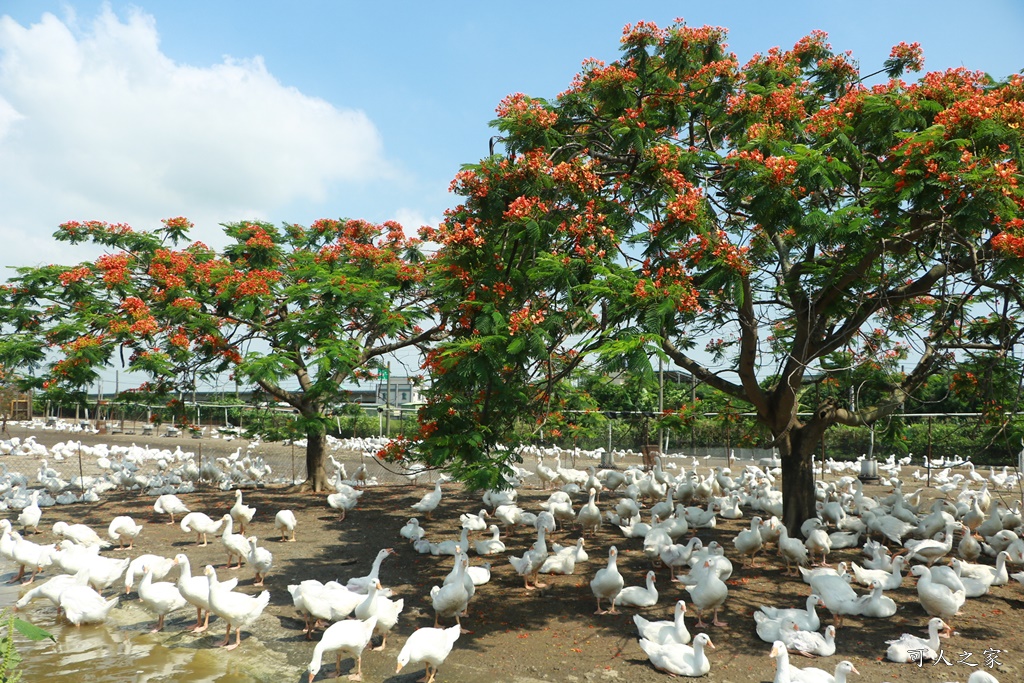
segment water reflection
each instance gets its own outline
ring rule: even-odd
[[[25,681],[46,681],[50,683],[83,683],[89,681],[108,683],[237,683],[297,681],[300,671],[283,663],[283,656],[270,650],[248,632],[243,648],[229,652],[216,647],[224,633],[196,635],[175,631],[175,624],[157,634],[149,633],[155,620],[134,598],[128,599],[121,595],[121,601],[111,612],[106,624],[76,627],[57,617],[57,609],[45,600],[36,600],[19,612],[19,616],[52,633],[57,641],[29,641],[16,634],[16,646],[23,659],[21,670]],[[0,587],[0,607],[11,607],[28,588],[4,583]],[[5,581],[13,576],[9,566],[0,565],[0,580]],[[181,615],[190,625],[193,613],[183,610]]]

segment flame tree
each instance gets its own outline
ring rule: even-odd
[[[792,530],[814,512],[812,456],[821,435],[830,424],[867,425],[894,413],[931,376],[974,352],[1006,354],[1020,336],[1021,266],[1024,244],[1020,175],[1024,82],[1018,74],[1003,81],[961,68],[901,81],[902,73],[922,70],[920,46],[899,44],[870,78],[848,54],[834,52],[818,31],[788,50],[773,48],[742,65],[725,47],[725,29],[677,24],[664,29],[644,22],[624,28],[620,59],[610,64],[588,59],[567,90],[549,100],[516,93],[501,102],[496,123],[505,150],[461,171],[453,186],[464,202],[450,212],[438,233],[439,307],[451,316],[450,335],[429,358],[435,377],[432,398],[423,416],[421,455],[437,464],[452,459],[498,470],[511,464],[508,452],[496,448],[510,419],[542,411],[552,383],[585,355],[639,366],[651,350],[751,409],[781,453],[786,523]],[[882,389],[873,405],[808,404],[806,388],[825,371],[874,372]]]
[[[383,354],[428,341],[436,331],[426,313],[423,284],[426,265],[419,253],[419,240],[406,237],[401,226],[393,221],[378,225],[359,220],[319,220],[308,227],[242,221],[224,226],[228,244],[220,254],[200,242],[187,242],[191,222],[174,217],[152,232],[101,222],[72,222],[61,225],[54,237],[60,241],[102,247],[103,256],[77,265],[22,268],[0,291],[0,318],[8,328],[0,343],[0,362],[10,368],[32,365],[42,368],[30,382],[52,394],[79,391],[95,383],[99,370],[116,362],[151,379],[147,389],[161,395],[192,389],[201,379],[230,377],[245,385],[255,385],[272,398],[295,408],[299,430],[307,437],[307,485],[319,492],[325,485],[326,410],[344,399],[341,382],[374,378]]]

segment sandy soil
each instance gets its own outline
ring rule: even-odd
[[[422,676],[422,667],[395,675],[395,658],[408,635],[417,628],[434,624],[429,589],[440,582],[452,567],[452,558],[417,554],[398,531],[414,513],[409,509],[432,485],[415,485],[392,483],[368,487],[359,504],[343,521],[327,504],[325,495],[304,493],[293,487],[273,487],[245,490],[245,502],[259,511],[247,533],[256,535],[274,555],[274,566],[265,582],[272,595],[270,605],[234,655],[255,639],[281,656],[294,676],[285,680],[301,681],[315,642],[306,639],[286,587],[306,579],[331,580],[366,574],[379,549],[392,546],[397,553],[382,564],[381,581],[405,601],[405,609],[383,652],[366,652],[363,659],[364,681],[412,681]],[[666,675],[654,669],[638,645],[631,609],[619,615],[596,616],[589,580],[606,563],[608,547],[618,546],[620,568],[628,585],[641,585],[648,567],[640,539],[625,539],[617,528],[605,524],[596,536],[585,539],[591,561],[577,565],[575,575],[547,577],[547,588],[528,592],[506,557],[521,554],[535,539],[527,530],[505,539],[507,554],[488,558],[493,563],[491,582],[478,589],[463,625],[471,631],[461,637],[436,680],[456,683],[488,680],[530,683],[537,681],[662,681]],[[994,588],[990,594],[968,602],[954,624],[958,634],[942,644],[950,666],[895,664],[883,660],[885,641],[905,632],[924,635],[928,617],[918,603],[913,578],[906,578],[901,589],[886,593],[900,605],[896,616],[888,620],[847,618],[837,637],[837,655],[813,661],[793,657],[795,666],[815,666],[831,671],[842,658],[852,660],[862,675],[851,680],[928,682],[966,680],[974,663],[1006,682],[1024,680],[1024,635],[1017,620],[1024,602],[1018,582]],[[784,566],[771,553],[754,569],[741,567],[730,539],[749,524],[749,510],[744,520],[721,520],[718,528],[697,532],[703,542],[721,541],[734,564],[729,597],[721,617],[728,625],[706,629],[715,645],[709,680],[736,683],[772,681],[775,671],[769,644],[757,639],[752,614],[758,605],[801,607],[810,587],[783,574]],[[104,552],[115,557],[186,552],[194,568],[210,563],[223,568],[226,558],[218,538],[205,547],[153,512],[151,497],[135,493],[110,493],[99,503],[46,508],[38,541],[53,541],[52,522],[72,518],[103,530],[115,515],[128,514],[147,525],[132,551],[113,549]],[[420,519],[431,540],[457,539],[460,513],[480,511],[481,497],[446,483],[442,502],[431,520]],[[638,611],[650,619],[671,619],[674,600],[690,598],[661,568],[656,584],[661,596],[656,606]],[[235,501],[231,492],[204,490],[181,497],[192,508],[215,516],[225,513]],[[298,516],[297,542],[287,543],[274,538],[274,513],[287,507]],[[195,615],[187,608],[168,617],[165,637],[178,639]],[[213,620],[210,633],[191,637],[198,647],[215,648],[224,634],[224,623]],[[536,512],[549,492],[527,488],[520,491],[519,506]],[[221,577],[238,575],[242,592],[257,593],[250,567],[220,571]],[[204,440],[206,454],[232,451],[238,444]],[[579,530],[557,531],[549,541],[570,545],[579,537]],[[290,448],[263,446],[263,454],[289,462]],[[857,550],[833,552],[829,562],[858,560]],[[317,680],[334,679],[333,657],[328,657]],[[985,650],[999,650],[998,663],[985,661]],[[355,665],[349,657],[341,662],[343,676]],[[195,450],[195,440],[181,439],[181,448]],[[380,480],[394,483],[397,478],[379,470]],[[686,619],[691,633],[697,633],[692,616]],[[90,437],[94,440],[117,440],[109,435]],[[174,449],[173,438],[159,443]],[[471,553],[471,565],[484,561]],[[347,454],[353,466],[359,454]],[[16,511],[0,513],[14,519]]]

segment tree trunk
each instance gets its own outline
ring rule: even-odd
[[[327,475],[324,465],[326,454],[326,432],[318,429],[315,434],[310,429],[307,433],[306,461],[307,477],[304,486],[317,493],[326,491]]]
[[[812,456],[816,445],[818,430],[810,429],[806,426],[796,426],[790,432],[787,438],[780,440],[779,445],[781,459],[783,503],[784,509],[782,521],[790,535],[799,538],[799,529],[804,521],[816,515],[814,477]]]

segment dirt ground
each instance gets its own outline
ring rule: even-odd
[[[420,555],[398,533],[414,512],[409,509],[433,484],[389,483],[368,487],[357,508],[344,519],[326,504],[326,495],[304,493],[293,487],[271,487],[245,490],[245,502],[258,510],[248,531],[274,554],[274,565],[265,583],[271,594],[271,603],[233,656],[243,652],[252,637],[284,658],[294,675],[286,681],[301,681],[315,643],[306,638],[286,587],[306,579],[341,580],[366,574],[379,549],[392,546],[397,552],[383,563],[380,581],[406,602],[404,610],[383,652],[366,652],[363,659],[364,681],[409,682],[422,676],[422,667],[395,674],[395,657],[414,629],[434,624],[429,589],[440,582],[452,567],[452,558]],[[465,683],[486,680],[532,683],[539,681],[657,681],[666,676],[652,667],[638,644],[631,608],[618,615],[597,616],[589,581],[606,562],[610,545],[619,549],[619,567],[629,585],[641,585],[649,564],[643,556],[641,539],[625,539],[616,527],[605,524],[596,536],[585,539],[590,561],[577,565],[574,576],[547,576],[547,588],[528,592],[506,557],[521,554],[536,538],[527,529],[505,538],[507,554],[482,559],[471,553],[471,565],[493,562],[491,583],[479,587],[462,624],[471,631],[460,638],[437,678],[438,682]],[[912,577],[899,590],[886,592],[900,607],[890,620],[847,618],[837,637],[837,655],[813,661],[793,656],[794,666],[815,666],[831,671],[841,659],[850,659],[861,673],[852,681],[963,682],[974,669],[986,669],[1004,683],[1024,680],[1024,632],[1017,621],[1024,603],[1021,585],[1014,581],[966,604],[953,626],[959,633],[942,645],[950,665],[896,664],[884,661],[885,641],[906,632],[923,635],[928,618],[918,602]],[[742,520],[720,520],[718,528],[697,532],[705,545],[713,539],[722,543],[734,564],[729,597],[720,618],[728,625],[706,629],[717,649],[710,651],[710,681],[748,683],[771,681],[776,673],[769,646],[756,636],[752,614],[759,605],[802,607],[810,587],[783,574],[784,566],[770,553],[755,569],[742,568],[731,541],[738,531],[749,526],[750,510]],[[187,554],[194,569],[209,563],[223,568],[226,558],[218,538],[205,548],[152,510],[153,498],[142,493],[105,493],[102,502],[45,508],[38,541],[52,541],[51,524],[59,519],[82,521],[103,533],[113,516],[126,514],[147,525],[132,550],[106,550],[111,557],[133,557],[142,553]],[[459,514],[483,508],[480,495],[449,482],[432,520],[420,519],[431,541],[458,538]],[[650,619],[671,619],[675,600],[690,596],[661,569],[658,573],[659,604],[638,612]],[[235,499],[231,492],[204,490],[180,496],[190,508],[216,517],[228,511]],[[274,514],[290,508],[298,519],[296,543],[280,542],[273,529]],[[169,616],[164,637],[176,639],[193,620],[195,611],[184,609]],[[550,493],[533,487],[520,490],[518,505],[535,512]],[[240,591],[257,593],[251,568],[219,571],[220,577],[238,575]],[[199,647],[215,648],[224,633],[224,624],[214,618],[209,634],[194,637]],[[204,453],[234,450],[237,444],[203,440]],[[557,531],[549,542],[575,544],[579,530]],[[859,560],[858,550],[831,553],[830,562]],[[317,681],[335,678],[333,657],[328,656]],[[342,675],[352,671],[353,659],[342,659]],[[985,651],[999,650],[994,663],[983,656]],[[692,612],[686,621],[691,633],[697,633]],[[195,448],[196,442],[182,439],[182,449]],[[117,440],[100,434],[89,438],[95,441]],[[354,466],[360,456],[349,452],[347,459]],[[605,494],[602,509],[615,499]],[[0,512],[13,520],[17,511]],[[379,471],[381,480],[396,481]]]

